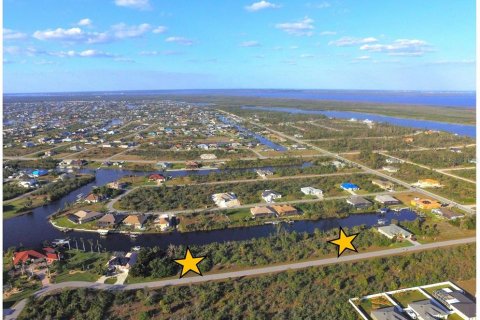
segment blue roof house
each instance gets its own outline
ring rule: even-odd
[[[36,177],[43,176],[48,174],[48,170],[42,169],[37,169],[32,172],[32,175]]]
[[[359,186],[358,186],[355,184],[348,182],[343,182],[340,187],[344,190],[349,191],[353,191],[360,190]]]

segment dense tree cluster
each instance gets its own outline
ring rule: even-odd
[[[64,180],[60,180],[47,185],[41,188],[34,192],[35,195],[47,195],[49,200],[52,201],[59,199],[82,186],[87,184],[95,180],[95,177],[92,175],[81,175],[71,178],[67,178]]]
[[[119,291],[71,290],[30,300],[19,319],[107,319],[293,319],[338,319],[357,320],[358,315],[348,302],[349,298],[380,292],[449,280],[454,281],[471,279],[475,277],[475,245],[464,245],[438,250],[432,250],[411,254],[365,260],[353,263],[341,263],[324,267],[314,267],[297,271],[292,271],[252,278],[235,279],[218,282],[210,282],[181,287],[171,286],[156,290]]]

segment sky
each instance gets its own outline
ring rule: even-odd
[[[408,90],[475,90],[475,1],[427,0],[362,0],[288,0],[232,1],[210,0],[195,1],[113,0],[4,0],[3,58],[4,93],[95,91],[175,89],[248,88]]]

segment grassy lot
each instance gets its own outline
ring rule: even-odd
[[[373,310],[375,310],[379,309],[393,306],[390,301],[388,301],[385,297],[381,296],[369,299],[362,299],[359,304],[359,305],[365,312],[365,313],[369,315]]]
[[[98,221],[94,220],[86,223],[80,224],[78,224],[74,223],[67,218],[67,216],[61,216],[61,217],[54,219],[53,220],[53,221],[57,226],[66,228],[87,229],[97,229],[96,222]]]
[[[69,250],[67,253],[67,259],[65,259],[61,265],[61,270],[57,269],[57,273],[55,277],[55,281],[56,283],[68,281],[96,281],[102,274],[106,264],[110,258],[110,254],[108,253],[86,252],[74,250]],[[90,246],[87,240],[84,245],[88,249]],[[79,247],[82,246],[79,241]]]
[[[244,209],[239,209],[227,212],[227,216],[232,222],[235,221],[241,221],[246,219],[247,218],[251,218],[250,208],[246,208]]]
[[[11,218],[21,213],[24,213],[29,211],[32,209],[42,205],[45,203],[44,196],[35,196],[31,195],[33,196],[29,196],[3,204],[3,218],[6,219]],[[28,203],[30,200],[32,204],[28,205]]]
[[[109,277],[111,278],[107,278],[104,283],[107,284],[115,284],[117,280],[117,277]]]
[[[476,180],[476,169],[465,169],[461,170],[456,170],[446,171],[447,173],[461,177],[473,180]]]
[[[391,295],[391,297],[399,303],[403,308],[407,307],[409,303],[413,302],[427,299],[427,298],[424,294],[417,290],[409,290],[407,291],[401,292]]]
[[[424,292],[425,291],[432,296],[433,296],[433,292],[444,288],[449,288],[453,290],[453,288],[451,288],[448,284],[446,285],[441,285],[427,288],[423,288]]]

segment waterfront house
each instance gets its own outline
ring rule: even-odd
[[[102,195],[91,193],[84,199],[85,202],[90,203],[97,203],[103,200],[104,200],[104,196]]]
[[[99,218],[104,215],[103,214],[103,213],[87,210],[80,210],[69,216],[71,216],[72,217],[68,219],[73,222],[78,224],[82,224]]]
[[[187,161],[185,164],[186,168],[189,169],[196,169],[200,168],[200,164],[198,162],[192,161]]]
[[[392,205],[399,204],[400,202],[399,200],[392,196],[388,195],[376,195],[374,199],[375,201],[380,203],[384,205]]]
[[[156,227],[160,229],[160,231],[166,231],[170,226],[170,220],[168,216],[159,216],[161,217],[157,217],[153,222]]]
[[[259,207],[254,207],[250,209],[250,211],[252,215],[253,218],[263,218],[270,217],[274,216],[275,212],[269,207],[265,206],[257,206]]]
[[[156,173],[148,176],[148,180],[151,181],[158,183],[162,183],[166,181],[166,177],[161,174]]]
[[[322,197],[323,195],[323,191],[317,188],[311,187],[303,187],[299,190],[306,195],[311,195],[319,197]]]
[[[116,181],[109,183],[107,185],[108,188],[119,190],[122,190],[126,188],[127,187],[127,183]]]
[[[404,229],[399,226],[394,224],[391,224],[387,226],[382,226],[377,228],[378,231],[385,236],[390,239],[397,238],[403,238],[408,239],[412,237],[413,235],[412,233]]]
[[[287,216],[298,215],[299,214],[298,210],[294,207],[290,205],[273,205],[271,208],[274,210],[278,217],[283,217]]]
[[[223,208],[227,208],[241,205],[237,197],[234,193],[230,192],[227,193],[221,193],[213,194],[211,197],[213,201],[218,207]]]
[[[263,200],[269,203],[273,202],[276,199],[278,199],[282,197],[283,196],[279,193],[272,190],[264,190],[266,191],[262,192],[261,196]]]
[[[343,190],[350,191],[355,191],[360,190],[360,187],[355,184],[349,182],[345,182],[340,185],[340,186]]]
[[[445,218],[451,220],[455,220],[455,219],[463,217],[463,216],[461,213],[455,212],[450,208],[446,207],[441,207],[439,208],[435,208],[431,210],[431,212],[444,217]]]
[[[141,229],[143,228],[146,221],[147,221],[148,217],[142,214],[137,215],[135,214],[131,214],[133,215],[128,215],[123,221],[122,223],[125,225],[134,227],[136,229]]]
[[[217,159],[217,156],[214,154],[201,154],[200,157],[202,160],[213,160]]]
[[[437,300],[444,306],[448,309],[456,312],[463,319],[472,320],[476,320],[476,304],[473,300],[466,296],[464,292],[459,290],[453,290],[449,288],[443,288],[433,292],[433,297]]]
[[[414,311],[417,316],[417,319],[421,320],[440,319],[447,319],[448,313],[436,303],[428,299],[419,301],[411,302],[407,306]]]
[[[256,172],[260,177],[264,178],[268,176],[270,176],[274,174],[271,170],[263,169],[257,169]]]
[[[429,210],[436,209],[441,207],[441,203],[437,201],[428,199],[413,198],[415,199],[411,200],[411,205],[418,208],[423,209]]]
[[[109,228],[114,227],[122,221],[125,217],[124,215],[116,215],[109,213],[107,214],[106,214],[97,221],[97,227],[102,228]]]
[[[45,261],[46,257],[45,255],[34,250],[24,250],[26,251],[15,252],[13,258],[13,263],[14,265],[30,263],[39,263]]]
[[[370,201],[360,196],[352,196],[348,198],[347,197],[346,202],[351,205],[357,209],[362,209],[370,207],[372,204]]]
[[[117,271],[121,272],[125,272],[129,270],[137,261],[138,257],[138,253],[136,252],[130,252],[126,254],[123,252],[115,252],[107,264],[108,268]]]

